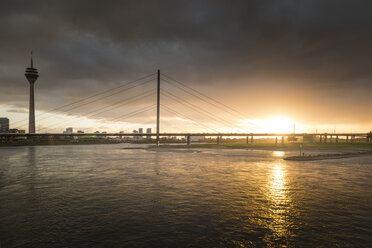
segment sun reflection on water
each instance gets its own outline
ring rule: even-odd
[[[273,151],[273,156],[278,157],[283,157],[285,154],[285,152],[283,151]]]
[[[277,237],[287,236],[289,232],[287,228],[290,224],[288,219],[290,198],[287,193],[286,170],[284,165],[279,163],[274,165],[271,172],[268,184],[268,190],[269,210],[268,212],[270,220],[269,227]]]

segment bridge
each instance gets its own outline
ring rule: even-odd
[[[283,144],[292,138],[303,137],[311,137],[312,142],[327,143],[338,143],[342,137],[346,143],[351,143],[355,142],[357,138],[366,142],[372,142],[372,133],[334,133],[330,134],[326,133],[254,133],[141,133],[73,133],[69,134],[63,133],[49,133],[29,134],[5,133],[0,135],[0,139],[10,141],[18,138],[35,139],[42,138],[51,140],[63,138],[84,137],[135,137],[156,137],[160,139],[160,137],[184,137],[189,146],[191,142],[191,137],[216,137],[217,144],[221,143],[224,137],[245,137],[247,144],[255,142],[255,137],[266,137],[275,138],[275,143],[278,144],[279,142]]]
[[[332,142],[338,143],[342,137],[347,142],[353,142],[356,138],[365,140],[367,143],[372,141],[371,133],[270,133],[234,132],[220,132],[204,122],[183,113],[175,110],[175,105],[190,109],[202,119],[208,119],[208,123],[216,123],[222,126],[234,129],[239,129],[236,124],[231,122],[231,119],[249,120],[249,118],[235,109],[167,75],[162,73],[158,70],[157,72],[97,93],[74,102],[59,106],[38,116],[38,121],[42,121],[51,118],[60,112],[73,116],[69,119],[51,125],[46,129],[53,130],[67,124],[72,125],[79,122],[79,119],[83,117],[89,118],[98,117],[110,111],[124,108],[130,104],[136,103],[151,96],[156,95],[156,104],[149,105],[110,119],[111,122],[116,122],[133,117],[151,110],[156,110],[156,133],[125,133],[121,132],[101,133],[94,132],[66,133],[47,132],[42,130],[36,133],[31,132],[27,134],[23,133],[0,133],[0,141],[8,141],[21,138],[26,139],[35,139],[39,138],[58,139],[62,137],[81,137],[85,136],[106,137],[155,137],[157,146],[160,142],[160,137],[184,137],[189,145],[192,136],[216,137],[217,143],[221,142],[224,137],[245,137],[247,143],[254,143],[256,137],[270,137],[275,138],[276,143],[283,143],[287,140],[295,140],[296,137],[300,137],[323,143]],[[185,131],[175,132],[160,132],[160,111],[164,110],[182,119],[191,121],[192,124],[209,131],[193,133]],[[98,108],[91,106],[98,102],[112,98],[118,95],[140,87],[150,85],[150,82],[156,82],[156,86],[148,90],[143,90],[139,94],[133,95]],[[214,112],[204,108],[201,104],[195,104],[196,101],[201,102],[218,111],[223,112],[222,117]],[[89,111],[82,114],[76,114],[73,110],[89,107]],[[15,128],[23,127],[21,123],[27,121],[36,122],[28,118],[20,121],[14,122],[20,125]],[[161,97],[171,101],[171,105],[160,103]],[[184,96],[180,96],[179,92],[192,97],[192,101],[185,100]],[[250,127],[257,127],[257,123],[249,122]],[[161,81],[166,83],[168,88],[161,87]]]

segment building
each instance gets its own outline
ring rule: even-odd
[[[143,128],[139,128],[138,131],[139,134],[143,134]],[[144,137],[141,136],[139,136],[138,139],[140,140]]]
[[[33,62],[32,51],[31,54],[31,58],[30,67],[25,69],[27,70],[26,71],[25,76],[29,82],[30,86],[29,108],[29,133],[32,134],[36,132],[35,127],[35,115],[34,96],[34,85],[39,76],[38,73],[37,69],[33,67]]]
[[[3,118],[0,118],[0,133],[8,133],[9,131],[9,119],[5,117],[1,117]]]
[[[62,132],[65,134],[72,134],[73,133],[73,129],[74,128],[70,127],[65,129],[67,130]]]
[[[146,131],[146,135],[147,133],[146,137],[147,139],[151,139],[151,135],[148,134],[151,134],[151,130],[152,132],[151,128],[147,128]]]

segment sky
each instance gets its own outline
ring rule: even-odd
[[[67,127],[87,131],[121,131],[129,132],[140,127],[155,129],[156,78],[154,74],[160,68],[162,93],[161,98],[161,131],[166,132],[190,131],[195,132],[292,132],[294,122],[298,132],[366,132],[372,130],[372,116],[370,112],[372,104],[372,16],[370,12],[372,5],[370,1],[319,0],[305,1],[297,0],[225,1],[215,0],[123,1],[73,0],[55,1],[51,0],[39,1],[1,0],[0,8],[0,117],[8,117],[12,128],[27,129],[29,84],[24,76],[25,68],[29,66],[31,49],[34,55],[34,65],[41,75],[35,85],[36,126],[37,132],[60,132]],[[131,102],[130,98],[137,96],[141,99]],[[149,75],[146,79],[125,85]],[[115,89],[104,94],[99,94],[110,89]],[[124,104],[112,105],[122,100]],[[60,107],[79,101],[74,105]],[[93,95],[97,96],[84,100]]]

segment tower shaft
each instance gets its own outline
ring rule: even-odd
[[[35,114],[34,97],[34,83],[30,83],[30,87],[29,110],[29,132],[30,134],[34,134],[36,130],[35,129]]]

